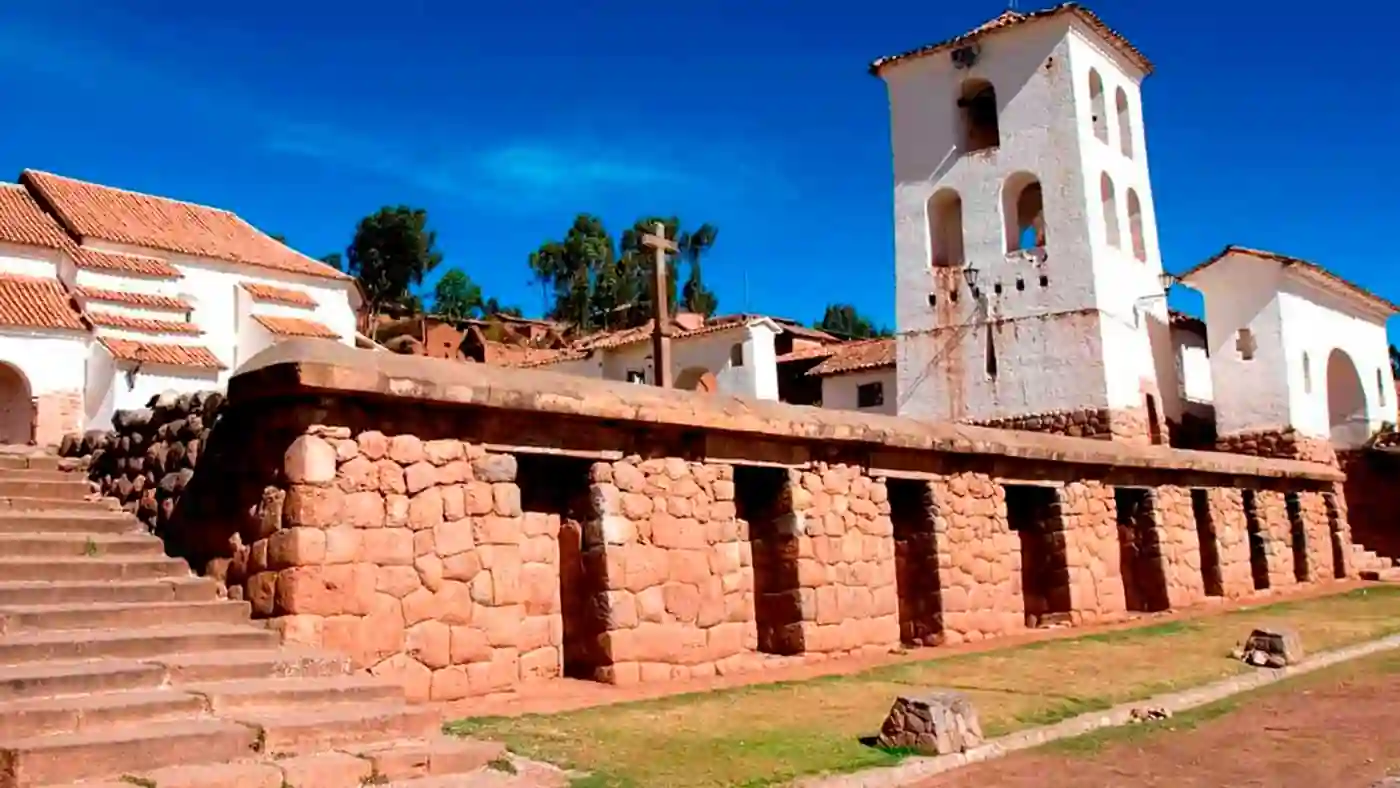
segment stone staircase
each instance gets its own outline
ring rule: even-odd
[[[501,746],[442,736],[437,711],[405,703],[399,686],[352,669],[348,659],[329,653],[280,645],[278,635],[253,623],[247,603],[220,599],[215,582],[193,576],[183,561],[165,556],[161,542],[111,501],[96,500],[82,475],[60,470],[57,457],[0,455],[0,788],[69,785],[235,788],[357,788],[362,785],[391,785],[418,788],[507,784]]]
[[[1373,580],[1400,581],[1400,569],[1392,559],[1381,556],[1359,544],[1352,543],[1352,563],[1363,580]]]

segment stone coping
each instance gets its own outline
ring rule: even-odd
[[[792,405],[587,378],[542,370],[517,369],[360,349],[325,340],[295,339],[279,343],[256,355],[229,383],[230,400],[235,404],[266,398],[308,393],[374,398],[402,398],[435,403],[661,426],[690,431],[709,431],[798,442],[836,443],[899,450],[999,456],[1025,460],[1335,482],[1345,478],[1337,469],[1314,463],[1111,442]]]

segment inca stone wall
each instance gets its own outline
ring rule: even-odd
[[[1291,428],[1282,430],[1273,430],[1221,436],[1217,438],[1216,450],[1224,452],[1270,458],[1294,459],[1302,461],[1335,465],[1339,459],[1328,440],[1303,435]]]
[[[396,679],[417,699],[450,700],[566,676],[622,684],[712,676],[897,648],[979,641],[1039,626],[1115,620],[1143,610],[1192,605],[1208,595],[1247,596],[1255,587],[1245,523],[1246,491],[1259,520],[1264,587],[1295,583],[1285,494],[1296,493],[1308,536],[1309,583],[1328,579],[1312,569],[1337,471],[1288,461],[1201,454],[732,400],[566,377],[345,350],[325,343],[235,378],[228,406],[204,400],[121,420],[121,433],[67,447],[88,456],[101,487],[153,517],[170,553],[188,557],[290,641],[342,650],[367,670]],[[1345,540],[1344,502],[1337,500],[1337,527]],[[1207,524],[1198,521],[1196,498],[1206,501]],[[162,496],[160,480],[183,479]],[[267,352],[290,354],[296,342]]]

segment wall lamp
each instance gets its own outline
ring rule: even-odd
[[[977,290],[977,281],[980,270],[974,266],[968,265],[962,269],[964,279],[969,289],[975,293]]]

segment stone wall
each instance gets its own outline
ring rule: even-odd
[[[89,473],[103,494],[116,499],[126,511],[136,514],[153,532],[162,533],[171,520],[181,493],[193,478],[202,453],[222,412],[225,397],[218,391],[178,395],[170,393],[153,397],[145,409],[119,411],[113,415],[113,431],[90,431],[81,435],[67,434],[59,444],[60,454],[67,457],[82,457],[88,463]]]
[[[1133,444],[1151,444],[1154,440],[1146,409],[1131,408],[1127,409],[1086,409],[1011,417],[975,422],[980,426],[1003,429],[1123,442]],[[1157,431],[1161,443],[1168,442],[1169,426],[1165,419],[1159,416]]]
[[[552,375],[344,350],[351,355],[327,362],[304,358],[259,367],[234,379],[229,406],[202,400],[198,441],[191,453],[195,401],[121,419],[120,452],[90,446],[96,478],[141,511],[148,445],[164,444],[164,464],[183,452],[182,483],[153,501],[156,521],[169,549],[218,579],[289,641],[340,649],[368,669],[402,682],[414,699],[454,699],[566,676],[623,684],[726,674],[898,647],[978,641],[1038,626],[1119,619],[1141,610],[1194,604],[1218,584],[1225,597],[1252,593],[1243,509],[1244,489],[1264,512],[1266,548],[1288,557],[1285,493],[1298,493],[1309,518],[1340,476],[1333,469],[1296,463],[944,425],[708,397]],[[1193,490],[1206,490],[1212,525],[1203,531],[1196,519]],[[1220,557],[1220,582],[1206,582],[1205,543]],[[1142,577],[1155,578],[1156,597],[1144,604]],[[1292,566],[1275,557],[1271,583]],[[203,408],[218,418],[210,431]]]
[[[1272,430],[1221,436],[1217,437],[1216,450],[1223,452],[1268,458],[1291,459],[1308,462],[1333,465],[1337,464],[1337,456],[1328,440],[1303,435],[1292,428]]]
[[[82,426],[84,415],[84,403],[82,391],[66,391],[64,392],[51,392],[34,398],[33,404],[34,420],[34,440],[37,445],[50,447],[58,446],[64,437],[71,434]]]

